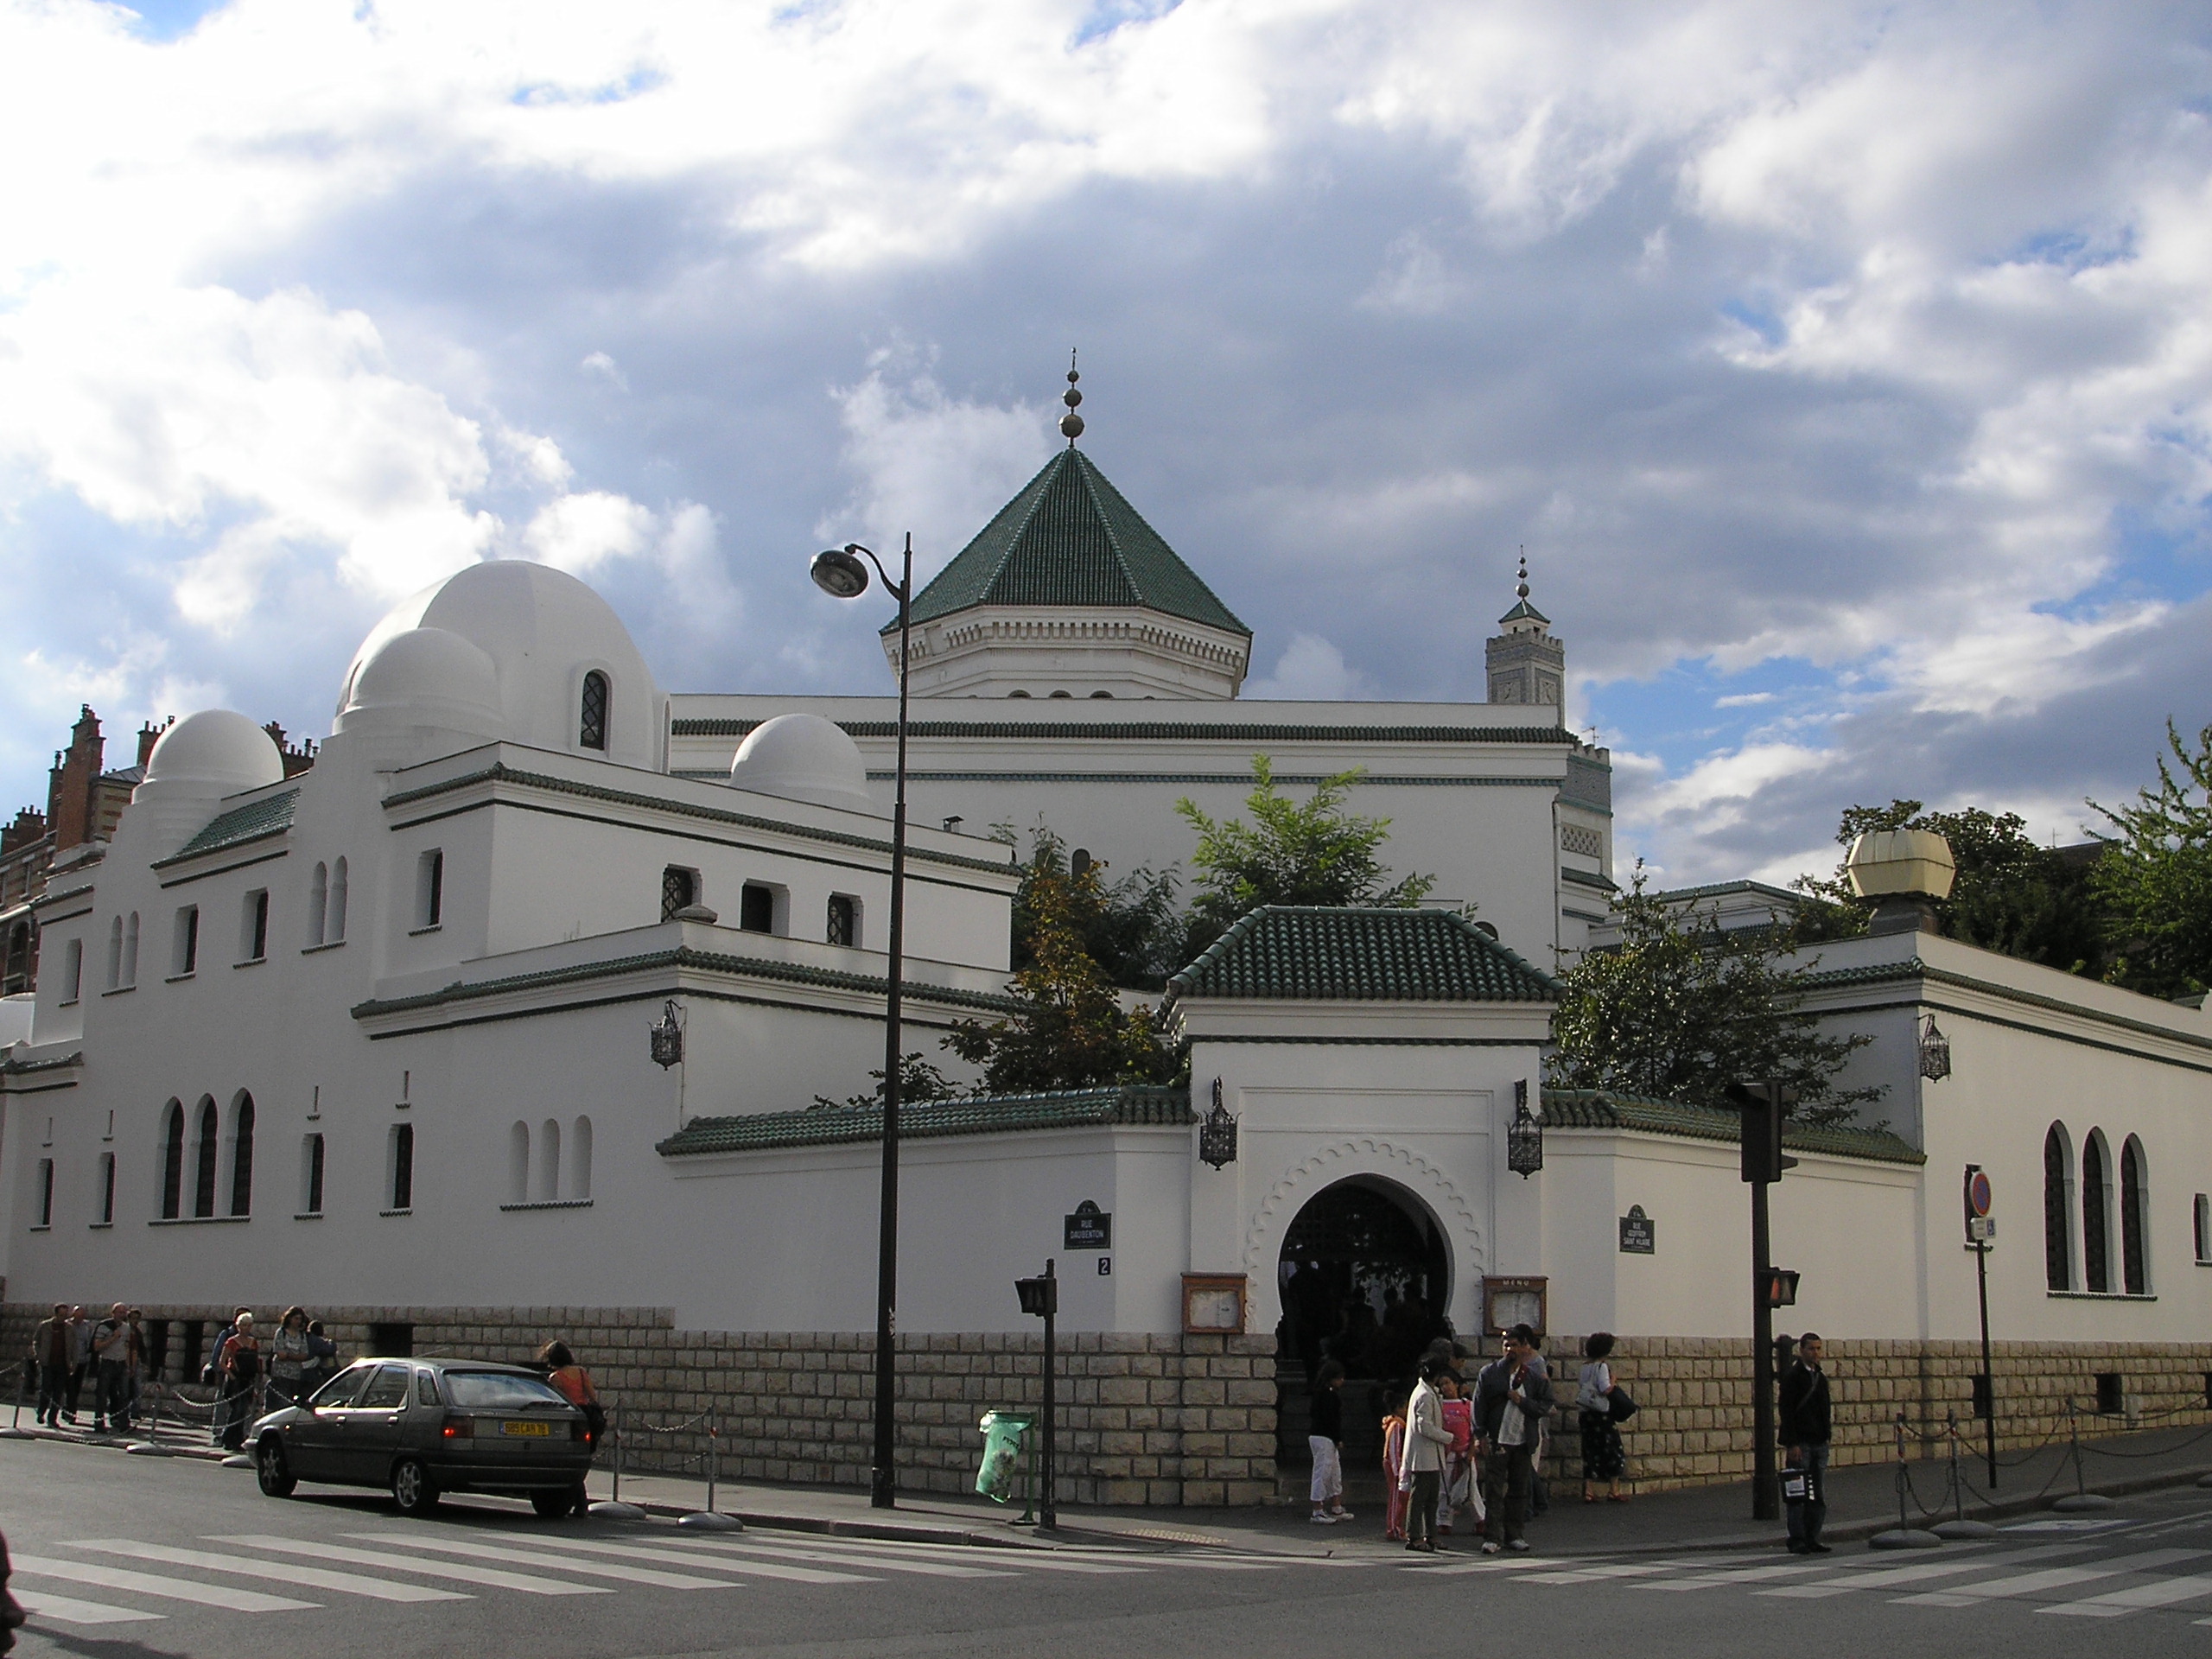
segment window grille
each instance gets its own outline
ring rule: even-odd
[[[584,679],[581,701],[579,741],[581,747],[604,752],[607,747],[607,734],[611,697],[609,680],[605,673],[595,670],[588,673]]]
[[[697,902],[696,872],[679,867],[667,867],[664,872],[662,889],[661,919],[666,921],[673,918],[677,913]]]
[[[826,936],[828,943],[836,945],[852,946],[858,944],[856,906],[854,899],[848,895],[832,894],[828,900]]]

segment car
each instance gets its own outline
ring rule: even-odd
[[[361,1359],[322,1386],[309,1399],[258,1418],[250,1432],[260,1489],[269,1497],[288,1497],[300,1482],[386,1488],[404,1515],[425,1516],[446,1493],[471,1492],[528,1497],[541,1516],[555,1517],[581,1510],[594,1446],[585,1415],[537,1372],[518,1365],[448,1358]]]

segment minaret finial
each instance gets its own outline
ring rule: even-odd
[[[1529,595],[1525,543],[1520,549],[1516,591],[1517,599],[1526,602]]]
[[[1062,397],[1069,412],[1060,420],[1059,429],[1067,438],[1071,449],[1084,429],[1084,423],[1076,410],[1082,401],[1082,395],[1076,386],[1080,377],[1076,366],[1077,351],[1071,347],[1071,366],[1066,375],[1068,388]]]

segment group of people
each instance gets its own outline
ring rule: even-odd
[[[275,1409],[308,1399],[340,1369],[338,1347],[325,1333],[321,1321],[311,1319],[302,1306],[287,1307],[273,1331],[263,1331],[251,1308],[240,1306],[219,1336],[201,1373],[201,1382],[219,1389],[211,1427],[211,1440],[235,1452],[242,1449],[247,1428],[261,1409]]]
[[[1502,1334],[1502,1352],[1468,1382],[1464,1374],[1464,1351],[1448,1338],[1437,1339],[1420,1358],[1414,1386],[1386,1397],[1382,1431],[1386,1535],[1415,1552],[1433,1553],[1462,1512],[1469,1512],[1482,1531],[1484,1554],[1528,1550],[1527,1523],[1545,1507],[1541,1459],[1557,1396],[1534,1329],[1523,1323]],[[1605,1483],[1611,1502],[1626,1502],[1621,1485],[1626,1463],[1618,1427],[1627,1399],[1611,1375],[1611,1336],[1600,1332],[1587,1340],[1573,1402],[1580,1416],[1585,1502],[1597,1503],[1596,1483]],[[1316,1372],[1310,1428],[1313,1470],[1310,1497],[1314,1523],[1334,1524],[1354,1518],[1343,1504],[1343,1365],[1332,1358]]]
[[[74,1426],[87,1383],[94,1389],[94,1429],[121,1432],[130,1427],[144,1362],[145,1344],[142,1311],[117,1302],[105,1319],[92,1319],[86,1306],[56,1303],[51,1316],[35,1329],[25,1392],[36,1392],[38,1423],[48,1427]]]

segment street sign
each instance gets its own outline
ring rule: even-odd
[[[1967,1239],[1970,1243],[1981,1243],[1993,1241],[1996,1236],[1996,1227],[1993,1218],[1986,1216],[1975,1216],[1968,1218],[1967,1224]]]
[[[1630,1211],[1618,1220],[1619,1236],[1618,1249],[1620,1253],[1649,1255],[1656,1254],[1656,1222],[1646,1215],[1640,1205],[1631,1205]]]
[[[1103,1212],[1095,1202],[1087,1199],[1079,1203],[1075,1212],[1064,1217],[1064,1248],[1068,1250],[1111,1249],[1112,1214]]]
[[[1986,1171],[1976,1169],[1971,1173],[1967,1184],[1967,1201],[1970,1217],[1985,1220],[1991,1216],[1993,1198],[1992,1185]]]

